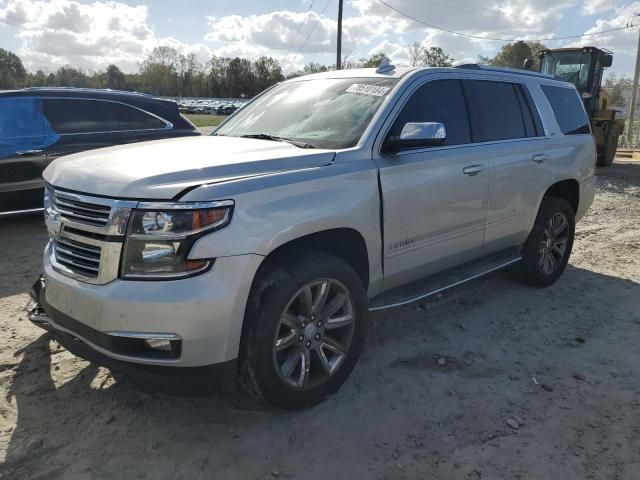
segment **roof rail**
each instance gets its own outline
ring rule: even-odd
[[[152,97],[154,96],[146,93],[129,91],[122,90],[106,89],[95,88],[85,87],[64,87],[58,86],[48,87],[44,86],[40,87],[32,87],[24,87],[23,90],[31,91],[46,90],[76,91],[81,91],[103,93],[126,94],[140,95],[141,96]]]
[[[498,67],[489,65],[479,64],[462,64],[453,68],[488,71],[530,76],[539,77],[549,79],[555,79],[554,76],[542,73],[529,70],[524,70],[512,68],[504,67]]]

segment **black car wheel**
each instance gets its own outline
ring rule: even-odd
[[[597,165],[603,167],[610,166],[614,161],[618,143],[619,133],[619,129],[617,124],[613,124],[609,130],[606,137],[605,144],[602,148],[602,154],[598,156]]]
[[[518,267],[519,277],[525,282],[532,285],[545,287],[554,283],[562,274],[569,260],[573,244],[575,232],[575,215],[571,206],[566,200],[553,197],[545,197],[542,201],[534,226],[522,250],[522,260]]]
[[[253,394],[282,408],[297,409],[315,404],[338,389],[353,369],[362,349],[367,325],[367,301],[365,289],[359,276],[347,263],[338,258],[319,252],[290,255],[286,261],[275,263],[260,274],[254,283],[245,318],[241,359],[241,379],[244,386]]]

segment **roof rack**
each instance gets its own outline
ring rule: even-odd
[[[554,76],[542,73],[529,70],[524,70],[512,68],[504,67],[499,67],[481,64],[470,64],[462,64],[455,67],[454,68],[495,72],[499,72],[520,75],[539,77],[549,79],[555,79]]]
[[[154,96],[146,93],[121,90],[107,89],[94,88],[84,87],[65,87],[56,86],[52,87],[26,87],[22,90],[32,91],[47,90],[74,91],[81,91],[103,93],[126,94],[130,94],[143,96],[148,97],[152,97]]]

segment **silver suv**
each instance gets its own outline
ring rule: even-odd
[[[51,237],[44,254],[44,274],[33,290],[39,304],[32,312],[32,320],[52,332],[71,351],[109,366],[149,374],[200,372],[223,373],[260,398],[287,409],[312,405],[340,387],[356,364],[365,340],[368,312],[403,305],[511,264],[525,282],[542,287],[553,284],[564,271],[572,248],[575,221],[583,216],[594,198],[596,153],[587,114],[574,87],[545,75],[470,65],[454,68],[397,69],[388,65],[377,69],[336,71],[292,79],[269,89],[232,116],[208,137],[181,138],[97,150],[60,158],[46,168],[46,223]]]

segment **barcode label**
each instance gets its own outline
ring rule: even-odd
[[[367,95],[376,96],[380,97],[384,95],[390,90],[390,87],[386,87],[373,85],[359,84],[353,84],[344,91],[351,93]]]

